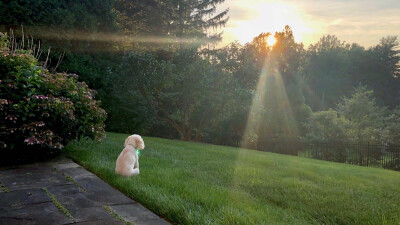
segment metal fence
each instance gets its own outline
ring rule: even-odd
[[[369,167],[376,167],[393,170],[400,171],[400,145],[384,144],[360,143],[327,142],[311,142],[289,141],[283,142],[272,142],[266,143],[261,151],[265,151],[283,154],[299,156],[323,160],[357,165]]]

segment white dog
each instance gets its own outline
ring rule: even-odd
[[[123,151],[120,154],[116,162],[116,167],[115,172],[118,174],[126,176],[137,175],[139,174],[139,158],[137,154],[136,149],[143,150],[145,146],[143,140],[140,135],[135,134],[126,138]]]

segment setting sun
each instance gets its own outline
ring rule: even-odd
[[[224,43],[236,40],[243,44],[251,41],[256,36],[263,32],[270,32],[271,34],[282,31],[285,25],[289,25],[293,31],[296,42],[302,42],[307,44],[317,41],[316,33],[322,32],[318,25],[305,12],[298,4],[294,4],[273,0],[268,1],[268,5],[265,1],[257,0],[249,0],[253,3],[246,6],[240,5],[240,19],[230,20],[228,25],[224,30]],[[230,3],[229,6],[234,7],[240,3]],[[269,40],[267,45],[272,45],[274,44],[273,40]]]
[[[273,46],[276,42],[276,38],[274,36],[270,35],[267,39],[267,46]]]

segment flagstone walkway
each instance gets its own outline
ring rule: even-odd
[[[94,224],[105,225],[124,224],[147,225],[167,225],[169,223],[144,207],[126,196],[77,164],[66,158],[54,162],[22,166],[15,168],[0,168],[0,224],[11,224],[15,225],[22,224],[38,224],[42,225],[49,224],[68,224],[87,225]]]

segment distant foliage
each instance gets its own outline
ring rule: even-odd
[[[346,142],[361,143],[390,144],[400,144],[399,130],[400,124],[400,117],[399,108],[392,110],[379,106],[376,102],[374,96],[374,92],[364,86],[360,86],[354,90],[350,97],[345,97],[337,104],[336,111],[332,109],[325,111],[320,111],[312,113],[311,117],[304,124],[306,128],[306,132],[303,138],[307,141],[328,142]]]
[[[226,0],[167,0],[165,1],[151,0],[144,1],[140,0],[115,0],[115,10],[117,17],[117,23],[122,33],[130,35],[142,35],[162,37],[167,39],[174,40],[179,44],[178,48],[190,46],[188,44],[195,46],[199,46],[207,43],[220,41],[222,33],[218,32],[218,28],[224,27],[229,18],[228,13],[229,9],[221,9],[219,6]],[[173,47],[174,43],[161,41],[158,43],[151,43],[151,45],[166,46]],[[140,43],[142,46],[144,43]]]
[[[104,134],[104,122],[106,118],[106,114],[104,110],[100,108],[100,102],[94,99],[95,92],[82,82],[77,82],[75,74],[53,73],[39,65],[38,61],[32,56],[28,50],[20,50],[12,53],[5,43],[6,39],[3,34],[0,52],[0,108],[1,128],[0,132],[1,148],[14,149],[28,146],[39,147],[47,149],[60,149],[69,141],[81,137],[86,137],[100,139]]]
[[[391,36],[381,39],[379,44],[373,47],[367,49],[355,43],[349,44],[339,40],[336,36],[328,35],[321,38],[320,41],[308,48],[304,57],[304,61],[302,71],[308,89],[305,93],[307,103],[311,106],[314,111],[321,110],[326,110],[335,106],[340,98],[346,95],[350,95],[352,90],[357,87],[360,83],[373,90],[377,99],[377,103],[393,108],[400,104],[400,45],[397,37]]]
[[[351,97],[342,99],[337,106],[338,113],[346,118],[350,121],[351,125],[353,138],[355,141],[362,142],[372,141],[373,142],[383,142],[387,134],[387,131],[385,125],[385,121],[386,117],[385,108],[378,106],[374,97],[374,93],[372,90],[368,90],[365,86],[360,86],[353,91]]]
[[[400,106],[399,106],[389,113],[389,115],[386,121],[387,125],[388,135],[390,142],[390,143],[400,145]]]
[[[90,31],[104,31],[115,26],[115,20],[116,16],[112,9],[114,5],[114,0],[90,0],[80,1],[58,0],[13,0],[11,1],[0,1],[0,24],[10,26],[20,26],[21,24],[27,26],[37,26],[52,27],[83,30]]]
[[[312,142],[343,142],[350,141],[350,130],[351,126],[349,120],[342,116],[339,116],[337,112],[331,109],[327,111],[321,111],[312,113],[305,124],[306,130],[306,134],[304,140]]]
[[[231,77],[226,73],[213,66],[208,61],[203,59],[194,51],[187,50],[175,53],[169,61],[159,59],[150,54],[138,54],[132,53],[125,56],[121,65],[120,71],[121,75],[115,87],[115,91],[120,97],[125,108],[138,114],[137,119],[141,118],[145,119],[140,123],[148,123],[149,118],[163,123],[179,134],[180,138],[184,140],[201,140],[206,129],[210,127],[224,114],[224,110],[232,103],[234,83]],[[143,118],[144,114],[147,118]]]

